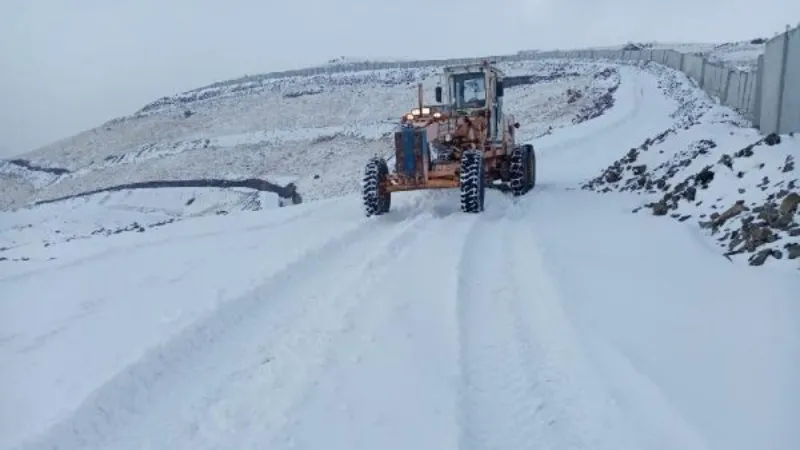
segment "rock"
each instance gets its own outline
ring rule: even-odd
[[[783,167],[781,169],[783,173],[786,173],[794,170],[794,160],[792,156],[788,155],[785,160],[784,163]]]
[[[683,197],[687,200],[691,202],[695,201],[696,197],[696,189],[697,188],[689,186],[691,187],[687,187],[683,193]]]
[[[744,200],[738,200],[735,204],[722,213],[715,217],[712,214],[712,218],[711,227],[718,228],[724,224],[729,219],[736,216],[745,211],[749,210],[744,204]]]
[[[710,170],[710,166],[707,166],[700,172],[695,176],[695,181],[696,185],[700,184],[702,188],[707,188],[708,184],[713,180],[714,176],[714,172]]]
[[[764,143],[765,143],[769,146],[773,146],[781,143],[781,139],[779,135],[776,133],[771,133],[764,139]]]
[[[800,194],[794,193],[794,192],[787,195],[782,201],[779,208],[780,215],[793,215],[797,212],[798,206],[800,202]]]
[[[633,148],[632,147],[626,155],[626,156],[621,159],[620,162],[626,164],[632,163],[636,161],[639,153],[637,149]]]
[[[796,243],[790,243],[783,246],[786,250],[788,259],[795,259],[800,258],[800,244]]]
[[[779,259],[783,256],[779,251],[771,249],[763,249],[758,252],[750,257],[748,261],[751,266],[759,266],[763,265],[768,257],[772,256]]]
[[[621,179],[621,175],[618,169],[616,170],[608,170],[605,175],[605,181],[609,183],[613,183],[618,181]]]
[[[766,226],[753,226],[748,228],[747,232],[745,234],[746,238],[745,247],[747,251],[755,251],[756,248],[762,245],[776,241],[776,236],[770,228]]]
[[[566,93],[567,97],[567,104],[571,104],[583,97],[583,95],[581,91],[569,88]]]
[[[663,200],[649,205],[652,209],[653,213],[653,215],[658,216],[662,216],[667,214],[669,210],[669,209],[666,203]]]
[[[719,163],[724,165],[728,167],[728,168],[732,170],[733,168],[733,160],[731,156],[727,154],[723,154],[720,159]]]
[[[753,149],[755,146],[755,144],[752,144],[738,151],[739,152],[734,153],[734,157],[751,157],[753,154]]]

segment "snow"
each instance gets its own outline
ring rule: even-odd
[[[0,255],[29,256],[27,261],[0,261],[0,448],[122,449],[337,448],[438,449],[535,448],[695,450],[796,449],[798,442],[800,347],[797,260],[770,258],[763,267],[749,267],[745,258],[726,259],[697,219],[714,210],[712,198],[744,189],[749,202],[763,202],[789,184],[792,172],[780,169],[798,144],[786,135],[779,144],[752,147],[753,154],[713,168],[718,175],[704,188],[698,185],[696,202],[678,202],[676,215],[693,214],[683,221],[648,214],[664,189],[626,190],[636,164],[647,164],[645,174],[653,180],[668,175],[669,190],[708,165],[761,139],[732,111],[716,104],[677,72],[649,64],[568,63],[581,75],[507,90],[507,107],[530,124],[520,130],[537,148],[538,186],[523,198],[488,190],[484,214],[461,214],[457,192],[451,190],[396,194],[387,216],[365,218],[357,188],[361,166],[371,151],[389,152],[380,139],[352,135],[307,148],[282,140],[292,159],[262,172],[296,178],[303,194],[317,192],[316,200],[289,207],[246,210],[240,194],[207,190],[190,205],[185,202],[198,191],[140,191],[106,194],[2,213],[2,239],[20,244]],[[221,125],[213,137],[224,154],[240,154],[273,134]],[[397,115],[413,87],[380,87],[369,82],[360,88],[375,105],[355,123],[375,124],[384,105],[381,89],[393,92]],[[574,125],[572,118],[618,81],[613,107],[598,117]],[[194,167],[210,171],[211,152],[199,149],[131,164],[142,170],[192,155]],[[135,232],[91,236],[93,226],[122,226],[134,219],[142,225],[177,217],[177,221]],[[620,162],[620,179],[587,185],[649,139],[635,161]],[[82,237],[38,246],[60,227]],[[705,138],[718,145],[696,155],[689,151]],[[567,104],[566,89],[587,93],[581,102]],[[620,78],[596,79],[593,74],[614,66]],[[313,173],[340,181],[314,188]],[[332,114],[320,127],[342,126]],[[757,187],[764,174],[772,180],[765,191]],[[331,96],[325,100],[339,106],[347,96]],[[228,110],[253,104],[241,97]],[[786,232],[772,246],[796,239]],[[300,118],[296,126],[273,129],[309,129]],[[299,143],[319,136],[305,130]],[[227,215],[213,212],[237,204]],[[285,169],[310,165],[303,173]],[[672,128],[659,143],[652,138]]]
[[[394,58],[378,58],[372,57],[368,58],[364,57],[346,56],[342,56],[331,59],[321,66],[330,66],[347,65],[363,63],[374,63],[394,61],[401,61],[400,59]]]
[[[268,192],[255,192],[243,189],[181,188],[161,189],[142,189],[108,192],[21,209],[13,212],[0,211],[0,247],[5,250],[0,256],[12,260],[39,261],[57,257],[49,254],[47,250],[50,246],[69,241],[90,239],[94,236],[106,236],[127,231],[140,232],[188,218],[212,214],[222,214],[238,210],[271,209],[279,206],[278,195]]]
[[[727,262],[706,245],[694,226],[655,218],[630,215],[619,207],[597,201],[596,194],[562,195],[558,192],[545,191],[536,198],[537,207],[530,222],[543,245],[542,255],[562,290],[563,306],[590,359],[598,365],[598,373],[615,398],[653,439],[638,448],[783,449],[795,448],[800,437],[793,423],[798,411],[795,399],[800,393],[796,381],[799,370],[796,356],[799,350],[797,275],[760,271]],[[587,233],[585,217],[592,217],[594,229]]]
[[[7,161],[0,161],[0,179],[24,178],[27,182],[31,183],[34,187],[39,188],[46,186],[58,181],[61,175],[58,175],[41,171],[32,171],[18,165]]]
[[[729,68],[744,71],[752,71],[757,70],[757,58],[765,52],[766,38],[762,41],[756,39],[749,41],[743,41],[720,43],[663,42],[634,43],[639,47],[648,50],[673,50],[680,53],[693,54],[698,54],[706,58],[709,62],[723,65]],[[621,50],[625,45],[616,46],[605,46],[576,49],[574,50]]]
[[[789,246],[800,246],[800,232],[795,228],[782,226],[776,210],[776,218],[768,217],[770,207],[777,210],[791,192],[797,192],[800,177],[792,166],[800,150],[800,139],[787,135],[780,137],[781,142],[772,146],[762,142],[765,138],[733,111],[719,104],[693,87],[685,75],[662,66],[647,64],[647,70],[658,77],[649,77],[649,90],[657,101],[648,99],[646,112],[631,109],[630,113],[654,118],[636,126],[636,132],[626,126],[621,132],[634,138],[636,143],[627,153],[623,146],[619,152],[623,157],[583,187],[603,192],[614,191],[640,192],[646,198],[635,210],[647,213],[655,202],[667,207],[661,211],[675,218],[702,226],[704,235],[716,241],[715,245],[727,250],[728,257],[750,261],[755,249],[741,251],[754,231],[748,229],[750,223],[754,223],[776,238],[757,247],[759,252],[770,248],[781,255],[767,258],[766,264],[796,271],[799,263],[789,257]],[[734,206],[739,201],[747,209],[716,227],[709,226],[716,216]],[[574,140],[569,147],[577,155],[590,154],[590,148],[575,145]],[[625,110],[617,107],[608,117],[602,117],[588,124],[596,126]],[[702,173],[710,173],[713,178],[707,183],[699,182]],[[659,114],[674,119],[669,121],[655,120]],[[609,140],[616,143],[618,136],[612,135]],[[633,106],[637,102],[623,102]],[[622,90],[620,95],[631,92]],[[637,167],[643,171],[637,175]]]

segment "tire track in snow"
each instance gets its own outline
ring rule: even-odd
[[[383,273],[383,279],[367,291],[370,299],[363,307],[352,311],[352,328],[333,344],[337,350],[331,365],[321,378],[325,381],[315,385],[292,410],[290,423],[266,446],[272,449],[373,448],[405,450],[411,448],[455,449],[457,445],[457,426],[454,408],[458,373],[455,344],[456,323],[453,313],[458,275],[457,264],[464,236],[475,222],[476,216],[442,213],[441,217],[429,222],[413,244],[396,254],[390,270]]]
[[[467,240],[461,266],[461,281],[459,287],[460,354],[462,371],[460,404],[461,436],[459,448],[463,450],[510,449],[531,448],[615,450],[640,448],[635,431],[620,413],[604,386],[599,384],[571,329],[571,325],[561,309],[559,295],[545,269],[535,237],[521,214],[523,199],[504,210],[505,217],[483,216]]]
[[[456,313],[458,324],[459,359],[461,372],[457,410],[459,415],[459,450],[519,449],[531,448],[537,437],[535,426],[535,414],[542,406],[542,401],[532,396],[534,384],[523,360],[525,356],[513,334],[513,318],[509,314],[507,297],[513,294],[514,288],[498,265],[504,258],[500,244],[504,238],[501,218],[488,209],[466,236],[459,266]]]
[[[641,440],[642,436],[631,421],[631,417],[626,416],[591,362],[586,348],[572,322],[563,309],[561,294],[544,258],[544,253],[532,226],[532,217],[526,217],[528,199],[521,199],[519,206],[508,215],[510,239],[505,242],[508,261],[523,261],[527,264],[518,264],[508,268],[518,287],[525,283],[526,298],[518,296],[511,302],[518,338],[524,342],[529,355],[534,355],[528,361],[537,374],[537,395],[546,400],[542,412],[547,424],[546,431],[550,441],[559,443],[556,447],[614,450],[650,448]]]
[[[382,233],[394,236],[388,241],[381,241],[366,259],[355,259],[357,269],[349,270],[321,263],[331,272],[318,278],[329,278],[328,282],[319,283],[319,279],[306,280],[315,285],[298,288],[300,281],[286,287],[285,297],[301,298],[308,294],[321,302],[305,306],[297,318],[274,324],[280,329],[278,351],[272,356],[275,360],[288,359],[294,363],[278,370],[262,368],[264,362],[251,358],[248,367],[232,372],[227,383],[221,384],[219,388],[200,409],[202,413],[184,428],[184,441],[192,442],[192,448],[229,448],[234,441],[236,448],[281,448],[281,431],[304,418],[293,413],[309,400],[309,394],[328,382],[329,374],[340,361],[342,346],[358,327],[358,317],[371,308],[376,300],[370,293],[389,275],[397,255],[414,246],[431,223],[430,216],[423,214],[406,221],[399,222],[378,219],[374,225]],[[252,408],[251,399],[270,398],[270,406],[265,408]],[[349,256],[342,256],[341,261],[346,263],[361,253],[348,249]],[[258,372],[267,373],[275,377],[264,382]],[[360,334],[359,339],[363,342],[369,339],[369,335]],[[283,392],[280,398],[271,397],[276,392]],[[255,353],[265,350],[260,347]]]
[[[604,335],[595,329],[593,325],[578,318],[574,327],[570,325],[570,330],[586,350],[586,355],[596,369],[594,380],[602,380],[603,386],[624,414],[624,418],[638,430],[641,441],[639,448],[658,450],[708,450],[709,448],[702,435],[684,418],[657,384],[645,374],[639,371],[634,363]],[[551,275],[565,270],[562,259],[545,245],[538,244],[540,259],[551,263],[542,269]],[[535,209],[529,207],[526,212],[528,223],[534,224]],[[558,306],[558,314],[566,319],[570,312],[566,307]],[[552,275],[548,279],[556,280],[558,276]]]
[[[343,328],[342,315],[360,301],[353,295],[364,275],[389,265],[393,252],[413,238],[428,218],[424,216],[408,219],[395,214],[376,221],[362,221],[291,263],[250,294],[228,302],[160,347],[154,349],[89,396],[80,407],[26,448],[170,448],[194,441],[192,448],[231,448],[224,440],[243,440],[241,434],[254,427],[263,433],[281,420],[280,415],[313,378],[323,360],[328,340]],[[262,448],[263,440],[256,439],[235,448]],[[223,399],[235,399],[239,395],[239,404],[226,404]],[[215,444],[211,436],[221,440]],[[252,417],[260,411],[262,417]]]

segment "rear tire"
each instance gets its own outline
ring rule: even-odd
[[[517,196],[524,195],[527,191],[528,182],[526,158],[526,153],[522,147],[515,147],[511,152],[509,160],[510,165],[509,170],[509,184],[512,195]]]
[[[536,156],[534,146],[529,144],[523,146],[525,149],[527,154],[526,159],[528,166],[527,172],[528,178],[528,191],[532,190],[536,184]]]
[[[461,157],[460,178],[460,189],[461,211],[468,213],[478,213],[484,211],[485,185],[485,173],[483,151],[479,150],[469,150],[462,153]]]
[[[386,191],[386,182],[388,175],[388,166],[385,160],[379,157],[372,157],[365,166],[362,190],[362,197],[366,216],[381,215],[389,211],[391,204],[391,193]]]
[[[510,185],[511,191],[514,196],[521,196],[530,191],[535,186],[536,180],[536,168],[535,153],[532,145],[526,144],[513,149],[510,156]]]

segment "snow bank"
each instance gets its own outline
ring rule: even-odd
[[[9,263],[16,261],[29,265],[42,261],[55,261],[60,257],[52,253],[52,246],[72,241],[103,237],[128,232],[142,232],[188,218],[206,215],[224,214],[237,211],[252,211],[277,208],[279,204],[278,196],[270,192],[260,192],[247,189],[179,188],[139,189],[103,193],[10,211],[0,211],[0,264],[4,264],[4,270],[10,270]]]
[[[762,136],[734,111],[718,104],[693,86],[682,73],[654,64],[646,64],[648,70],[660,77],[661,90],[679,104],[672,114],[674,123],[649,137],[637,147],[629,150],[600,175],[584,184],[583,188],[602,192],[619,191],[639,192],[648,198],[647,209],[637,209],[696,223],[723,248],[726,256],[733,259],[746,259],[751,265],[779,264],[796,269],[800,263],[800,222],[797,215],[800,196],[800,177],[794,167],[794,160],[800,152],[800,139],[790,136]]]

